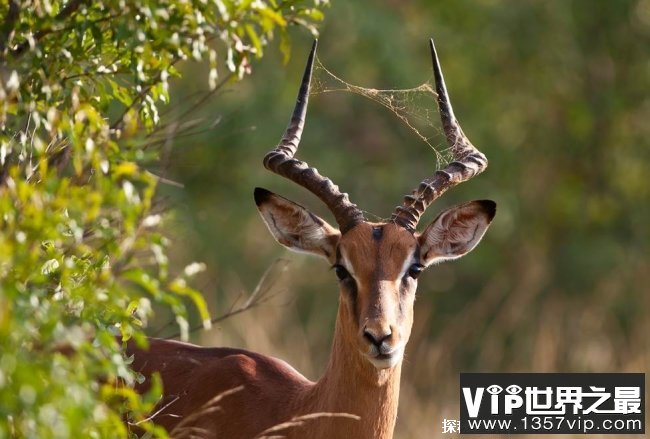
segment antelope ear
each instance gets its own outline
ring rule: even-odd
[[[276,240],[281,244],[294,251],[306,252],[322,256],[334,264],[336,247],[340,237],[340,232],[325,221],[301,206],[287,199],[262,188],[255,188],[254,196],[257,207],[267,227]]]
[[[479,200],[452,207],[442,212],[422,233],[417,236],[421,250],[421,258],[423,265],[428,266],[434,263],[456,259],[470,252],[481,240],[496,213],[496,203],[490,200]]]

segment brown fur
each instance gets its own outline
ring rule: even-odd
[[[156,413],[153,420],[179,437],[178,426],[203,428],[209,437],[234,439],[255,437],[269,428],[304,415],[323,413],[346,413],[360,418],[319,417],[271,434],[292,438],[324,439],[329,438],[388,439],[392,437],[397,414],[403,350],[409,338],[413,321],[413,307],[417,282],[408,272],[412,264],[428,265],[438,258],[446,259],[458,257],[470,250],[478,243],[494,214],[494,209],[484,202],[474,202],[447,210],[421,235],[415,235],[393,223],[360,223],[343,235],[334,228],[302,207],[267,191],[258,201],[258,207],[272,234],[282,243],[290,248],[318,254],[351,273],[340,281],[340,298],[330,360],[320,381],[311,382],[283,361],[241,349],[205,348],[173,341],[152,339],[146,352],[130,344],[127,351],[134,356],[134,368],[148,378],[155,372],[160,373],[164,387],[164,400],[158,405],[163,409]],[[222,398],[217,404],[219,410],[203,411],[213,398],[240,386],[244,388]],[[382,340],[382,353],[369,335]],[[425,262],[419,253],[432,254]],[[148,380],[137,390],[146,391]]]
[[[224,348],[206,348],[174,341],[151,339],[148,351],[140,350],[130,343],[127,354],[135,354],[133,368],[149,378],[153,372],[159,372],[163,381],[165,398],[160,407],[178,398],[155,417],[154,421],[171,431],[184,419],[199,411],[203,405],[216,396],[241,384],[245,388],[219,401],[220,410],[198,419],[189,425],[205,428],[218,438],[251,438],[268,428],[304,414],[327,412],[357,414],[361,420],[331,417],[307,421],[304,425],[279,433],[290,438],[390,438],[394,428],[398,403],[401,363],[390,369],[378,370],[359,354],[366,344],[359,332],[359,321],[355,321],[347,299],[342,291],[330,360],[323,377],[315,383],[309,381],[283,361],[244,350]],[[395,226],[387,226],[381,241],[373,240],[370,225],[362,223],[343,237],[338,247],[355,265],[359,279],[368,279],[367,285],[360,285],[358,295],[364,321],[381,318],[397,299],[396,293],[382,290],[379,284],[398,275],[399,268],[389,262],[377,264],[380,254],[392,254],[399,263],[417,246],[412,235]],[[412,319],[412,306],[404,317],[409,332]],[[146,391],[146,381],[137,391]],[[373,300],[371,290],[378,296]]]

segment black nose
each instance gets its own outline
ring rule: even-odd
[[[364,338],[374,345],[378,348],[381,348],[384,341],[386,341],[392,334],[391,330],[387,333],[379,335],[380,334],[374,334],[366,328],[363,333]]]

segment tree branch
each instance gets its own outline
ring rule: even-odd
[[[262,276],[254,290],[244,303],[235,307],[236,300],[227,312],[215,318],[211,319],[211,323],[215,324],[254,308],[266,302],[276,295],[270,294],[273,290],[277,282],[278,278],[272,275],[278,271],[282,272],[287,268],[289,261],[285,259],[279,258],[268,267]],[[156,331],[154,335],[158,335],[165,329],[175,321],[171,321]],[[194,332],[203,328],[202,324],[191,328],[189,332]],[[179,337],[181,334],[178,332],[164,338],[170,339]]]

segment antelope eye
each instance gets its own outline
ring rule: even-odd
[[[408,275],[414,279],[417,279],[419,275],[420,275],[424,268],[422,265],[418,264],[414,264],[409,267],[408,271]]]
[[[336,264],[334,267],[335,272],[337,277],[340,281],[342,281],[350,277],[350,275],[346,268],[341,265]]]

